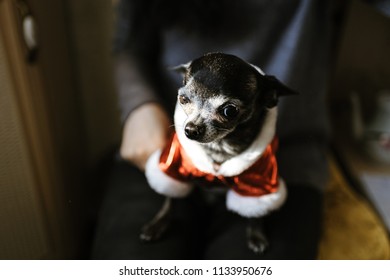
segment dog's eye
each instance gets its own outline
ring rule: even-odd
[[[223,115],[228,119],[232,119],[236,117],[238,114],[239,110],[236,106],[232,105],[228,105],[224,107],[222,111]]]
[[[186,104],[190,102],[189,98],[183,95],[179,95],[179,96],[178,98],[180,103],[182,104]]]

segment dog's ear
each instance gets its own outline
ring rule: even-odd
[[[278,103],[279,96],[296,95],[299,93],[291,89],[278,80],[276,77],[269,75],[264,75],[263,78],[264,78],[266,82],[266,86],[265,90],[264,95],[265,106],[268,108],[272,108],[276,106]]]
[[[189,62],[184,64],[177,65],[179,66],[170,67],[169,70],[174,71],[181,74],[183,78],[183,84],[184,86],[187,82],[189,74],[190,68],[190,64],[191,66],[192,61]]]

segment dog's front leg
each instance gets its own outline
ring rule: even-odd
[[[248,223],[247,230],[247,242],[248,248],[252,251],[257,254],[262,254],[265,252],[269,245],[269,243],[264,232],[263,222],[263,218],[251,218]]]
[[[167,196],[162,207],[153,219],[148,223],[142,227],[140,237],[141,241],[149,242],[158,240],[164,234],[167,229],[169,225],[171,220],[172,206],[172,199]]]

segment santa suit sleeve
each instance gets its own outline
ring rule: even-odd
[[[162,150],[158,150],[151,155],[146,163],[145,172],[146,178],[151,188],[155,190],[158,193],[168,197],[178,198],[185,197],[190,193],[193,187],[188,180],[188,178],[180,172],[181,160],[182,162],[181,148],[175,133],[166,146]]]
[[[283,205],[287,196],[287,192],[284,181],[278,176],[278,168],[275,154],[277,147],[277,139],[275,138],[267,147],[260,158],[249,168],[237,176],[226,178],[227,181],[231,187],[228,192],[226,204],[228,209],[241,215],[248,218],[265,216],[270,212],[279,208]]]

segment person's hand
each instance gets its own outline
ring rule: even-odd
[[[122,137],[122,141],[120,149],[120,154],[122,158],[129,161],[135,165],[141,170],[144,171],[146,162],[150,155],[158,149],[162,148],[166,143],[170,128],[170,121],[164,109],[160,105],[153,103],[147,103],[136,109],[130,114],[125,123]]]

